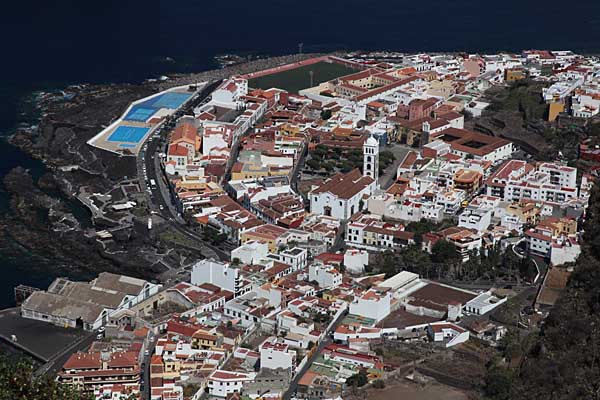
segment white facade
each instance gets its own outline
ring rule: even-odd
[[[442,222],[444,215],[444,207],[443,205],[426,202],[416,202],[407,200],[393,203],[387,207],[383,215],[388,218],[397,219],[404,221],[410,221],[417,222],[423,219],[429,220],[435,222]]]
[[[261,368],[274,369],[284,369],[294,371],[296,364],[296,352],[290,349],[287,344],[277,342],[277,338],[269,338],[260,347],[260,364]]]
[[[198,286],[204,283],[210,283],[230,291],[234,293],[236,297],[250,289],[242,287],[242,280],[239,274],[239,270],[226,264],[209,260],[202,260],[194,264],[191,275],[191,283]]]
[[[460,208],[462,203],[466,198],[466,194],[464,190],[458,189],[449,189],[441,192],[437,192],[434,199],[434,203],[439,206],[443,207],[445,213],[450,214],[455,214]]]
[[[342,282],[342,274],[333,267],[316,263],[309,266],[309,281],[316,281],[320,288],[334,288],[339,286]]]
[[[253,264],[262,259],[266,257],[268,253],[268,245],[265,243],[257,241],[250,241],[232,250],[231,255],[231,261],[237,259],[243,264]]]
[[[352,249],[348,249],[344,254],[344,262],[343,262],[347,272],[354,274],[360,274],[364,272],[365,268],[369,262],[369,257],[368,252],[364,250]]]
[[[579,244],[575,239],[562,237],[555,240],[553,244],[550,257],[550,261],[552,265],[561,265],[567,263],[575,263],[581,252],[581,248]]]
[[[224,398],[233,393],[241,393],[243,388],[244,383],[250,382],[254,381],[255,373],[249,373],[233,372],[220,370],[216,370],[208,377],[208,387],[210,395]]]
[[[212,150],[217,149],[228,148],[229,146],[227,139],[224,132],[218,132],[212,129],[210,134],[204,134],[202,141],[202,155],[208,155]]]
[[[370,136],[363,145],[363,154],[364,158],[363,167],[363,175],[368,176],[376,180],[378,179],[379,171],[379,144],[377,140],[372,136]]]
[[[354,299],[354,300],[350,305],[349,313],[372,319],[378,322],[382,320],[389,315],[390,311],[391,297],[391,292],[387,291],[381,292],[375,289],[370,289],[361,296]]]
[[[445,345],[447,348],[468,341],[469,337],[469,332],[466,330],[454,324],[442,322],[443,323],[434,323],[428,326],[428,332],[431,339],[435,342],[446,342]]]
[[[470,229],[473,229],[480,233],[488,229],[490,225],[493,212],[493,209],[483,209],[479,207],[473,207],[469,206],[463,210],[459,217],[458,226]]]
[[[502,298],[497,297],[489,290],[482,293],[473,299],[467,302],[463,307],[465,312],[477,315],[483,315],[491,311],[508,300],[506,297]]]
[[[291,265],[294,271],[306,268],[308,261],[308,250],[298,247],[294,247],[294,248],[281,251],[277,254],[271,254],[268,258],[276,259],[286,264]]]
[[[360,201],[363,197],[363,194],[370,194],[369,186],[356,195],[348,199],[343,199],[339,198],[335,195],[328,192],[314,195],[311,195],[311,213],[318,215],[322,215],[331,216],[339,220],[347,220],[356,212],[361,211],[360,206]],[[366,202],[364,202],[364,206],[366,209]]]
[[[222,106],[238,108],[242,105],[241,97],[247,95],[248,91],[248,80],[241,78],[233,77],[222,83],[212,94],[212,98],[211,103]]]
[[[576,188],[577,186],[576,179],[577,181],[577,168],[569,167],[561,165],[550,163],[544,163],[539,166],[539,171],[546,173],[550,175],[550,183],[563,187],[572,188]]]

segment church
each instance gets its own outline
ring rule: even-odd
[[[345,174],[339,173],[328,179],[309,193],[310,199],[311,213],[317,215],[324,215],[333,217],[339,220],[347,220],[356,213],[367,208],[367,199],[378,188],[379,156],[379,142],[372,136],[367,139],[363,145],[363,169],[362,174],[357,168]]]

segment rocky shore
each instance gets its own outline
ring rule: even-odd
[[[17,243],[19,251],[29,253],[44,260],[45,268],[55,268],[54,274],[83,277],[92,276],[101,271],[112,271],[152,279],[165,270],[165,265],[180,266],[202,256],[192,248],[163,242],[159,225],[149,233],[145,226],[147,216],[140,215],[130,227],[119,231],[109,245],[96,240],[95,231],[105,228],[99,220],[94,221],[96,226],[84,226],[72,211],[69,202],[77,202],[75,196],[82,186],[89,193],[106,193],[111,191],[119,181],[136,176],[135,157],[123,157],[87,146],[87,141],[122,113],[132,101],[166,88],[200,81],[221,79],[234,74],[248,73],[316,56],[314,53],[257,60],[220,69],[193,74],[176,74],[166,80],[152,80],[142,84],[78,85],[66,88],[60,93],[39,95],[38,107],[41,114],[39,125],[28,129],[20,129],[10,138],[10,142],[32,157],[43,161],[49,171],[36,181],[24,168],[16,168],[5,176],[4,185],[10,197],[10,210],[0,222],[0,247],[7,249],[6,242]]]

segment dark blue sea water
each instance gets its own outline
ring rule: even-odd
[[[211,0],[129,1],[21,0],[4,3],[0,17],[0,133],[7,135],[19,122],[31,122],[24,103],[32,91],[59,88],[72,83],[91,82],[136,82],[170,72],[200,71],[215,67],[213,56],[225,53],[288,54],[296,51],[299,42],[304,42],[304,52],[348,49],[415,51],[479,51],[518,50],[531,48],[570,49],[581,52],[600,52],[600,0],[580,0],[570,3],[554,0],[505,0],[500,2],[465,0],[417,2],[413,0],[392,0],[384,3],[359,0],[239,0],[217,1]],[[29,273],[32,265],[41,262],[29,254],[16,259],[7,257],[0,250],[0,308],[12,303],[12,287],[20,282],[43,286],[52,278],[48,275]],[[44,166],[0,141],[0,178],[15,166],[23,165],[41,174]],[[8,199],[0,184],[0,212],[5,212]],[[165,61],[166,56],[175,62]]]

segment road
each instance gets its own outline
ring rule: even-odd
[[[202,88],[196,97],[179,110],[156,131],[146,142],[137,158],[139,180],[141,189],[146,192],[150,211],[161,218],[175,230],[198,243],[198,246],[205,257],[229,262],[230,256],[228,251],[208,243],[199,235],[187,228],[186,224],[179,211],[175,206],[175,201],[169,188],[169,182],[161,167],[159,153],[166,152],[167,143],[166,138],[175,125],[177,118],[189,112],[195,107],[209,100],[209,96],[222,81],[217,81],[208,84]],[[150,187],[151,180],[155,180],[155,185]]]
[[[289,400],[296,393],[298,384],[299,381],[302,377],[310,368],[312,364],[315,360],[321,353],[324,347],[333,342],[332,341],[331,333],[334,332],[341,323],[346,315],[348,314],[347,310],[342,313],[334,323],[329,331],[325,332],[325,337],[319,344],[316,350],[312,354],[309,360],[306,364],[296,375],[292,380],[287,390],[283,395],[283,400]]]
[[[156,337],[152,336],[153,340],[149,342],[147,350],[148,350],[148,355],[144,354],[142,361],[141,385],[142,399],[150,399],[150,391],[151,387],[150,382],[150,374],[151,358],[155,348],[156,344]]]
[[[384,173],[379,176],[379,184],[382,189],[387,189],[396,181],[396,177],[397,169],[400,164],[405,158],[409,151],[414,151],[414,149],[409,146],[396,143],[383,147],[380,151],[388,151],[394,154],[395,160],[385,169]]]
[[[76,352],[88,349],[95,340],[97,333],[94,331],[89,333],[84,337],[61,352],[53,357],[36,371],[36,375],[40,375],[44,374],[48,376],[53,377],[61,370],[63,366],[72,354]]]

